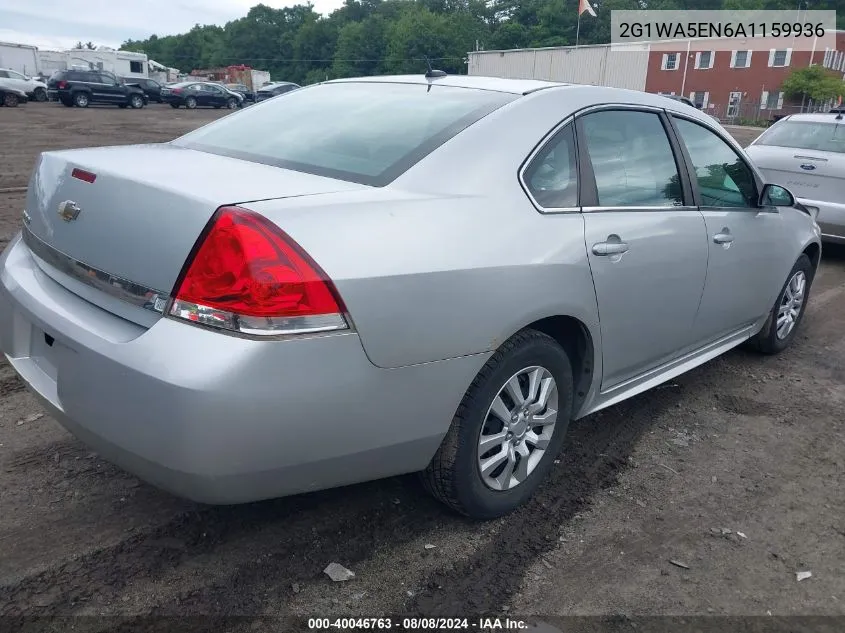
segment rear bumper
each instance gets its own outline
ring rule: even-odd
[[[163,318],[147,329],[128,322],[77,297],[45,275],[21,239],[14,238],[0,260],[0,345],[10,363],[58,422],[105,458],[148,481],[177,495],[208,503],[239,503],[327,488],[424,469],[447,430],[462,395],[487,356],[468,357],[393,370],[382,370],[369,363],[356,333],[277,341],[256,341],[229,336]]]
[[[845,243],[845,201],[841,203],[834,202],[820,201],[804,198],[798,198],[798,201],[808,207],[818,209],[818,214],[816,220],[822,232],[822,240],[830,242]]]

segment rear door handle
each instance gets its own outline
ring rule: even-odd
[[[619,241],[607,241],[594,244],[592,248],[593,255],[601,256],[620,255],[628,251],[629,247],[627,243]]]
[[[733,242],[734,238],[729,232],[724,231],[714,235],[713,239],[714,243],[719,244],[725,244]]]

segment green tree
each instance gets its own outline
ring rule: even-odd
[[[793,70],[782,83],[782,90],[788,96],[794,98],[808,98],[817,101],[825,101],[845,94],[845,82],[839,74],[817,65]]]

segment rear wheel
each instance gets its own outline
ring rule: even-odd
[[[88,94],[83,92],[77,92],[73,98],[73,103],[78,107],[84,108],[88,107],[90,100]]]
[[[562,444],[572,414],[573,380],[571,364],[566,352],[553,338],[536,330],[524,330],[505,342],[483,367],[469,388],[440,447],[422,476],[423,485],[438,499],[458,512],[476,519],[491,519],[511,512],[529,499],[547,475]]]
[[[762,330],[749,341],[750,345],[759,352],[766,354],[775,354],[781,352],[791,344],[797,333],[800,323],[803,318],[813,277],[813,267],[807,255],[802,254],[798,259],[790,272],[782,290],[777,299]]]
[[[140,95],[133,95],[130,99],[130,105],[135,109],[140,109],[144,107],[144,98]]]
[[[44,88],[37,88],[34,93],[35,101],[39,102],[43,102],[47,101],[48,97],[47,92]]]
[[[195,98],[193,97],[188,97],[185,102],[185,104],[186,108],[190,109],[194,109],[197,107],[197,103]]]
[[[19,99],[17,95],[8,92],[4,94],[3,101],[3,105],[7,107],[17,107],[19,103]]]

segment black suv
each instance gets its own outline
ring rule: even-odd
[[[132,85],[140,87],[146,95],[148,101],[153,101],[159,103],[163,103],[161,92],[162,87],[160,83],[152,79],[147,78],[123,77],[123,82],[127,85]]]
[[[147,104],[147,99],[143,90],[137,86],[125,84],[112,73],[98,70],[65,70],[55,72],[48,81],[48,94],[51,100],[59,101],[68,107],[76,106],[81,107],[86,107],[90,104],[110,104],[125,108],[129,106],[136,108],[142,108]]]

